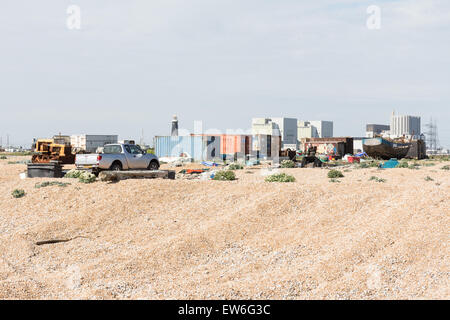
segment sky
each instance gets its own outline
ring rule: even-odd
[[[193,130],[195,120],[202,120],[204,129],[233,130],[249,130],[252,117],[293,117],[304,120],[334,120],[334,136],[364,136],[366,123],[388,124],[391,112],[421,116],[423,125],[433,118],[437,121],[440,144],[450,148],[450,0],[399,0],[395,1],[335,0],[129,0],[39,0],[2,0],[0,15],[0,135],[5,145],[7,133],[11,144],[29,146],[33,137],[49,137],[55,134],[118,134],[121,139],[140,139],[143,130],[145,142],[152,144],[153,135],[169,135],[172,115],[177,114],[182,129]],[[368,29],[367,24],[369,5],[380,7],[380,29]],[[68,29],[67,19],[74,16],[66,11],[71,4],[80,8],[80,29]]]

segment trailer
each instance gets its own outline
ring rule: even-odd
[[[70,140],[73,150],[77,153],[96,153],[97,149],[102,147],[107,144],[113,144],[118,143],[118,135],[96,135],[80,134],[78,135],[71,135]]]

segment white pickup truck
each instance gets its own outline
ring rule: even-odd
[[[146,153],[137,145],[129,144],[109,144],[104,146],[102,153],[94,154],[77,154],[75,160],[75,164],[78,169],[87,169],[92,170],[93,173],[97,173],[103,170],[140,170],[144,169],[153,170],[158,170],[160,165],[158,159],[155,155]]]

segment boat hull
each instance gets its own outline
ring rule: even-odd
[[[363,144],[364,152],[366,152],[370,157],[383,159],[388,160],[394,158],[401,159],[406,157],[411,146],[411,143],[399,143],[393,142],[380,138],[374,138],[370,139],[364,139]]]

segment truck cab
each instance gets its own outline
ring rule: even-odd
[[[146,153],[137,145],[131,144],[109,144],[104,146],[102,153],[94,154],[77,154],[75,163],[77,168],[90,169],[95,172],[98,172],[102,170],[141,170],[145,169],[152,170],[158,170],[160,165],[158,159],[155,155]]]

